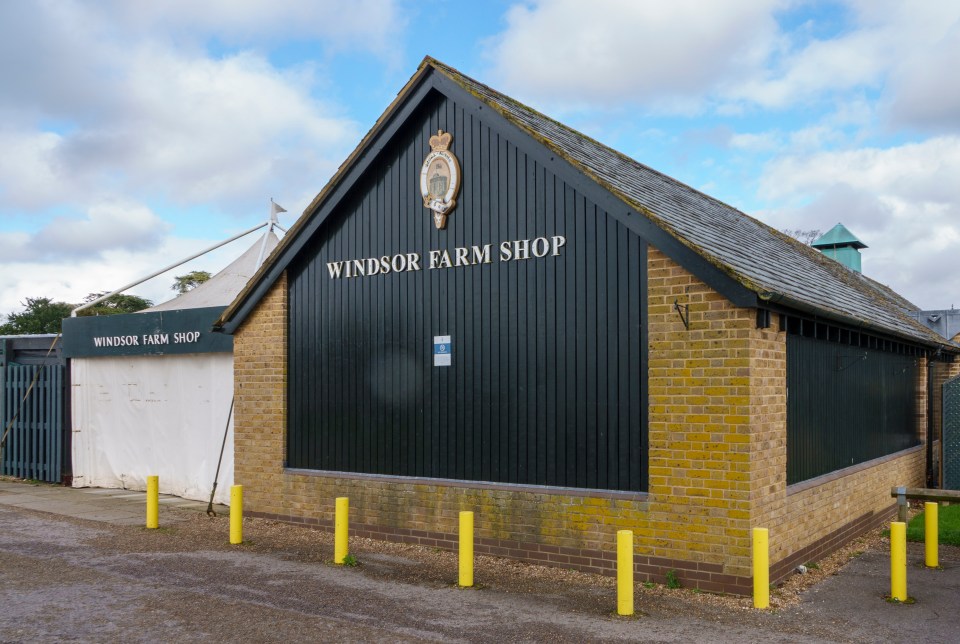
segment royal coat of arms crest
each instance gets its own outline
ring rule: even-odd
[[[437,134],[430,137],[431,152],[425,157],[420,174],[420,187],[424,205],[433,212],[433,219],[438,230],[445,228],[448,213],[456,206],[456,198],[460,187],[461,177],[459,163],[456,157],[449,149],[452,139],[452,134],[438,130]]]

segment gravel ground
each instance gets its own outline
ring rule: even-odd
[[[869,601],[878,618],[858,626],[858,605],[843,607],[845,564],[872,557],[881,568],[888,544],[877,530],[786,582],[772,593],[772,611],[755,611],[750,599],[638,584],[635,591],[637,615],[627,619],[615,616],[615,579],[489,557],[476,557],[474,590],[456,587],[456,553],[351,537],[350,550],[360,564],[351,568],[332,565],[333,539],[331,533],[265,520],[245,519],[243,545],[228,545],[229,518],[177,510],[184,519],[155,530],[101,523],[0,506],[0,641],[334,641],[691,641],[875,641],[896,633],[884,620],[891,619],[896,628],[909,628],[910,606],[890,606],[882,598],[883,579]],[[960,569],[960,549],[942,547],[943,567]],[[942,623],[954,634],[960,624]]]

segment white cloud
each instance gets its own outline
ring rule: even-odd
[[[587,3],[576,0],[541,0],[530,5],[515,5],[506,13],[507,30],[490,43],[494,74],[510,91],[532,95],[545,100],[565,103],[601,105],[609,101],[628,101],[689,107],[691,99],[697,101],[704,92],[759,66],[773,47],[778,33],[771,10],[781,3],[775,0],[748,0],[708,4],[697,0],[679,0],[672,2],[634,2],[630,0],[605,0]]]
[[[310,97],[307,74],[280,74],[257,55],[243,54],[220,60],[186,59],[175,53],[151,50],[139,51],[134,57],[125,102],[128,116],[101,131],[92,131],[88,140],[75,139],[77,149],[69,151],[78,163],[105,155],[107,169],[118,166],[137,169],[130,179],[137,188],[145,189],[161,178],[178,200],[203,201],[223,199],[245,200],[263,196],[263,187],[274,175],[274,165],[290,156],[302,159],[304,150],[321,151],[302,172],[326,177],[335,169],[337,159],[358,137],[358,128],[352,121],[338,116]]]
[[[725,99],[743,100],[768,108],[792,107],[796,103],[806,103],[826,93],[861,86],[874,86],[878,84],[891,58],[880,33],[855,32],[839,39],[828,41],[814,41],[795,53],[784,56],[783,60],[771,64],[765,69],[755,69],[750,77],[735,79],[725,87],[722,94]]]
[[[907,112],[914,105],[911,96],[921,86],[925,95],[931,98],[934,87],[949,88],[955,102],[960,96],[957,89],[960,85],[953,70],[958,52],[958,26],[960,19],[960,4],[949,1],[914,3],[851,0],[848,4],[851,12],[851,28],[832,38],[813,41],[798,47],[778,61],[772,63],[765,75],[731,88],[730,96],[751,101],[763,106],[781,108],[836,93],[861,88],[883,90],[895,105],[905,100]],[[891,75],[895,82],[885,86]]]
[[[37,233],[31,243],[33,256],[62,258],[69,257],[99,257],[102,253],[117,249],[132,251],[155,248],[172,225],[162,220],[148,208],[142,205],[120,200],[99,204],[91,208],[86,218],[80,219],[57,218]]]
[[[960,76],[957,72],[957,64],[960,59],[960,20],[956,20],[940,40],[932,40],[931,47],[919,47],[906,57],[892,72],[889,92],[890,116],[894,123],[914,126],[924,129],[938,131],[960,131]]]
[[[205,215],[196,236],[219,234],[211,220],[220,213],[248,213],[273,196],[293,212],[310,201],[360,137],[361,129],[342,108],[316,97],[331,52],[347,50],[386,57],[402,23],[391,0],[365,0],[347,5],[336,2],[74,2],[0,3],[0,58],[7,61],[0,90],[0,216],[4,219],[0,235],[0,314],[16,309],[25,296],[48,296],[73,302],[93,291],[113,289],[217,240],[193,244],[182,238],[192,226],[173,227],[155,213],[173,219],[177,208]],[[287,44],[300,38],[320,61],[277,68],[263,45]],[[225,216],[223,238],[237,231]]]
[[[27,250],[31,240],[31,235],[26,232],[8,232],[0,233],[0,257],[5,258],[4,262],[5,268],[16,261],[23,261],[29,258],[30,254]],[[12,271],[8,270],[3,273],[8,273]]]
[[[92,206],[83,218],[56,216],[33,234],[21,232],[0,233],[0,258],[5,266],[48,260],[58,261],[84,259],[100,259],[105,252],[119,249],[124,251],[151,250],[157,247],[171,227],[144,205],[120,199],[111,199]]]
[[[72,194],[73,175],[62,172],[56,159],[56,151],[62,142],[62,136],[53,132],[19,131],[11,129],[0,129],[0,149],[4,150],[0,157],[0,202],[9,207],[32,210],[49,205],[52,195]]]
[[[734,149],[756,152],[766,152],[776,150],[779,148],[782,142],[782,138],[778,132],[761,132],[759,133],[740,133],[731,135],[729,141],[729,146]]]
[[[125,55],[125,49],[117,45],[123,34],[105,33],[105,26],[99,23],[86,8],[70,2],[52,3],[5,3],[0,3],[0,59],[8,62],[4,65],[3,82],[0,86],[0,115],[5,126],[37,123],[38,119],[81,119],[94,117],[108,98],[101,93],[108,76],[112,77],[115,66],[110,60],[115,56],[121,66]]]
[[[494,76],[508,91],[567,108],[600,108],[626,101],[655,111],[687,114],[712,106],[719,114],[742,115],[746,106],[785,110],[842,96],[836,106],[841,112],[856,90],[885,91],[896,119],[956,125],[960,92],[960,79],[953,68],[960,53],[960,3],[949,1],[914,3],[847,0],[846,23],[829,35],[813,36],[804,28],[787,31],[777,20],[804,6],[799,1],[779,0],[709,3],[691,0],[663,3],[610,0],[586,3],[575,0],[539,0],[513,6],[506,14],[507,29],[487,43]]]
[[[778,159],[767,166],[761,181],[761,194],[774,202],[794,204],[758,214],[768,223],[780,229],[817,228],[825,231],[840,221],[870,247],[863,252],[864,272],[911,298],[922,308],[938,308],[957,300],[955,259],[960,253],[960,184],[954,180],[960,173],[960,137],[947,136],[885,149],[874,148],[812,154]]]
[[[75,201],[106,185],[116,191],[156,191],[158,187],[171,199],[182,201],[201,200],[227,205],[265,196],[267,184],[310,178],[314,184],[334,171],[338,161],[359,137],[357,125],[311,97],[308,73],[279,73],[258,56],[245,53],[219,60],[192,58],[144,44],[138,49],[127,53],[110,78],[101,81],[98,93],[103,97],[97,114],[72,125],[62,133],[24,129],[0,131],[0,142],[8,152],[0,162],[0,187],[8,205],[31,208]],[[295,177],[277,177],[274,166],[290,156],[311,162]],[[58,108],[50,107],[52,117]]]
[[[100,1],[93,6],[102,18],[119,23],[139,34],[150,34],[160,30],[173,34],[217,34],[219,38],[228,42],[242,44],[313,39],[321,39],[326,46],[343,49],[368,50],[384,53],[390,50],[392,38],[406,24],[393,0],[352,0],[348,4],[338,0],[231,0],[167,0],[163,2],[130,2],[126,0]]]
[[[808,192],[817,192],[834,185],[843,184],[879,195],[897,195],[912,203],[924,202],[960,205],[960,183],[954,180],[960,173],[960,137],[947,136],[885,149],[871,148],[832,152],[821,152],[806,157],[788,156],[772,162],[765,173],[761,193],[768,198],[777,199]]]
[[[6,70],[0,100],[0,212],[9,209],[33,211],[62,204],[84,207],[105,193],[157,197],[179,204],[203,202],[228,211],[268,196],[301,195],[307,182],[313,192],[330,176],[360,135],[360,127],[339,109],[314,98],[315,70],[310,64],[279,71],[261,54],[246,50],[215,59],[201,48],[176,46],[157,25],[199,33],[210,25],[223,3],[62,3],[31,5],[0,4],[0,55],[23,62]],[[281,24],[291,24],[295,33],[305,37],[333,32],[360,36],[356,47],[375,47],[394,26],[384,23],[393,13],[392,3],[371,1],[352,8],[370,13],[369,21],[359,25],[357,15],[335,3],[301,3],[276,7],[263,3],[230,3],[225,29],[248,35],[278,35]]]

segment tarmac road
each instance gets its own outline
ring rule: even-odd
[[[616,600],[604,597],[598,602],[583,588],[555,588],[551,593],[533,594],[491,588],[472,590],[429,583],[414,583],[371,571],[416,564],[394,556],[367,554],[368,572],[242,549],[206,549],[171,551],[143,547],[153,537],[135,524],[142,522],[143,507],[136,494],[106,493],[45,487],[32,491],[22,483],[0,482],[0,642],[206,641],[285,642],[316,641],[638,641],[781,642],[910,640],[955,642],[960,631],[960,560],[944,561],[944,570],[926,571],[915,566],[917,552],[911,552],[910,595],[918,599],[913,606],[892,606],[882,599],[889,566],[882,553],[867,553],[815,589],[800,607],[774,613],[688,615],[654,608],[634,619],[619,618],[597,607]],[[168,498],[160,522],[167,526],[189,515]]]

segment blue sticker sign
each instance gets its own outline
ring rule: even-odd
[[[451,336],[434,336],[434,366],[451,366],[452,362],[452,349]]]

